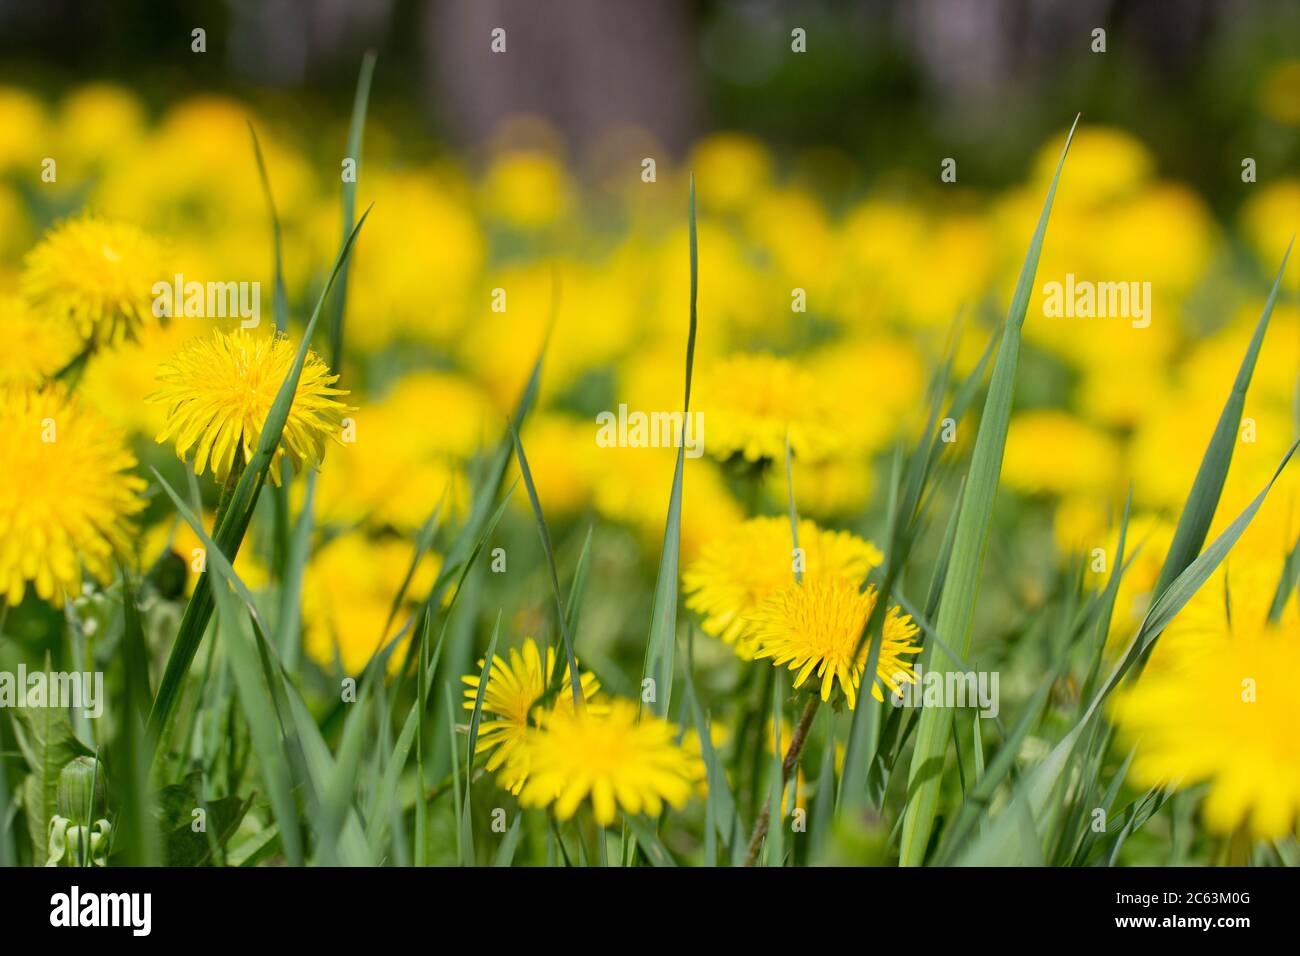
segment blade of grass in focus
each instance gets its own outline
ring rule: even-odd
[[[685,386],[682,421],[683,439],[678,447],[653,600],[650,629],[643,663],[643,680],[652,680],[654,713],[662,717],[668,714],[674,669],[673,665],[677,622],[678,578],[686,421],[689,414],[697,324],[698,270],[695,182],[692,174],[689,189],[688,225],[690,285],[689,322],[685,369]]]
[[[288,322],[288,306],[283,271],[282,238],[281,226],[260,142],[250,120],[248,126],[260,181],[268,212],[271,233],[273,260],[273,316],[276,335],[286,334]],[[281,461],[281,482],[272,490],[273,530],[273,568],[280,568],[289,546],[289,506],[287,477],[289,473],[287,463]]]
[[[1037,821],[1051,803],[1051,795],[1057,790],[1076,744],[1102,703],[1141,654],[1151,648],[1169,622],[1214,572],[1254,517],[1277,478],[1290,460],[1299,442],[1292,445],[1268,483],[1221,535],[1195,559],[1153,603],[1128,652],[1117,665],[1105,685],[1093,699],[1084,715],[1031,772],[1020,790],[1026,801],[1025,810]],[[1011,837],[1013,828],[1021,824],[1004,811],[994,819],[986,835],[977,840],[959,861],[967,865],[1025,864],[1026,860],[1013,854],[1020,845]]]
[[[279,829],[281,841],[289,864],[296,866],[303,864],[303,849],[299,817],[289,772],[289,760],[282,746],[280,727],[264,687],[253,644],[254,639],[245,616],[240,614],[226,582],[210,576],[203,585],[212,588],[217,609],[217,628],[221,632],[236,684],[239,702],[248,724],[261,773]]]
[[[1207,447],[1177,525],[1174,537],[1153,593],[1159,596],[1199,553],[1207,535],[1221,496],[1237,440],[1245,398],[1279,292],[1280,286],[1292,245],[1288,244],[1273,285],[1211,439]]]
[[[784,754],[782,734],[783,699],[785,682],[783,673],[778,673],[772,684],[773,692],[771,711],[773,742],[770,764],[769,799],[770,814],[764,850],[764,865],[781,867],[784,861],[784,826],[783,801],[784,787],[783,770]],[[791,786],[795,785],[797,770],[790,777]]]
[[[710,725],[699,703],[694,686],[690,655],[684,673],[688,707],[700,744],[702,757],[706,770],[707,787],[706,796],[707,807],[719,837],[730,850],[733,866],[743,861],[745,849],[742,834],[748,832],[740,822],[735,802],[721,761],[713,745]]]
[[[888,494],[885,564],[879,585],[877,601],[860,637],[856,655],[861,653],[861,642],[881,633],[895,581],[906,566],[927,512],[926,490],[944,447],[940,418],[956,351],[955,341],[932,384],[929,415],[923,432],[905,467],[896,455]],[[854,710],[846,752],[836,797],[836,813],[859,812],[869,798],[868,783],[880,736],[880,707],[871,695],[862,695],[860,706]],[[946,412],[954,425],[962,421],[972,401],[996,341],[996,335],[989,342],[975,368],[959,386]],[[873,673],[880,651],[872,649],[864,673]]]
[[[1064,144],[1008,313],[974,447],[965,490],[958,515],[953,551],[936,624],[937,634],[963,656],[968,650],[980,577],[991,528],[993,503],[997,490],[1008,428],[1019,356],[1020,332],[1027,312],[1052,203],[1078,119],[1077,117]],[[944,759],[952,714],[951,708],[923,708],[909,774],[909,798],[901,831],[900,864],[912,866],[923,864],[937,814]],[[945,672],[951,665],[943,649],[930,645],[924,663],[928,671]]]
[[[354,161],[354,177],[350,180],[343,178],[341,192],[341,229],[340,242],[344,241],[354,226],[357,183],[360,177],[364,139],[364,130],[372,79],[377,57],[373,50],[365,52],[356,87],[345,156]],[[341,369],[343,356],[343,336],[349,274],[349,267],[346,263],[339,276],[335,296],[331,304],[329,327],[330,365],[336,372]]]
[[[469,848],[469,859],[473,861],[473,838],[471,813],[472,776],[476,748],[484,698],[490,676],[500,632],[501,612],[498,612],[480,674],[479,684],[476,690],[474,706],[469,726],[466,751],[465,788],[464,810],[461,819],[464,844]]]
[[[557,612],[557,624],[563,641],[570,677],[571,690],[576,714],[583,710],[584,702],[573,644],[560,588],[556,563],[550,533],[536,490],[524,450],[514,425],[510,423],[509,428],[521,474],[532,507],[548,568]]]

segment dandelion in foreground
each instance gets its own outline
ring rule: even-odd
[[[1266,616],[1247,613],[1250,603],[1243,601],[1218,618],[1217,633],[1210,633],[1199,620],[1194,634],[1178,635],[1168,647],[1158,645],[1150,665],[1135,684],[1118,694],[1110,712],[1124,740],[1137,749],[1129,776],[1140,786],[1209,784],[1202,814],[1209,828],[1226,836],[1244,827],[1256,839],[1277,839],[1296,832],[1300,814],[1300,616],[1293,594],[1277,623],[1264,623]]]
[[[165,271],[161,248],[153,238],[132,225],[85,215],[56,224],[26,257],[20,285],[26,298],[52,321],[68,323],[86,342],[117,342],[124,338],[134,338],[141,325],[152,320],[152,288]]]
[[[295,359],[296,347],[283,335],[252,335],[244,328],[228,333],[217,331],[209,338],[194,340],[160,368],[158,378],[161,387],[147,399],[166,406],[166,423],[155,440],[161,443],[174,442],[177,454],[183,462],[192,450],[196,476],[210,468],[219,482],[226,482],[240,454],[239,468],[251,459],[274,400]],[[319,466],[328,437],[339,441],[342,419],[349,408],[333,398],[347,393],[332,386],[338,380],[322,359],[309,349],[270,472],[273,481],[279,484],[280,463],[286,454],[295,470]]]
[[[793,684],[798,689],[814,674],[820,681],[820,699],[829,700],[836,681],[844,692],[850,709],[855,708],[858,688],[871,650],[871,642],[864,642],[855,659],[854,652],[878,597],[874,585],[861,592],[857,584],[845,578],[818,576],[788,585],[766,599],[754,614],[756,658],[770,658],[775,666],[787,665],[798,673]],[[883,623],[883,639],[871,691],[876,701],[883,701],[880,683],[897,693],[901,682],[915,683],[913,664],[907,658],[921,650],[914,640],[920,628],[897,606],[890,608]]]
[[[557,655],[553,646],[546,649],[544,666],[538,644],[530,637],[524,640],[522,650],[511,648],[508,657],[494,655],[481,710],[484,717],[478,730],[476,753],[493,752],[485,766],[490,773],[501,767],[531,726],[530,715],[535,705],[542,699],[555,675]],[[553,710],[572,711],[573,699],[570,682],[570,671],[566,662],[560,687],[552,705]],[[464,708],[473,712],[485,659],[479,659],[479,672],[461,677],[466,686]],[[599,682],[593,673],[578,671],[583,700],[591,702],[599,690]],[[501,781],[506,788],[517,793],[523,781],[519,778],[507,778]]]
[[[99,414],[72,399],[58,386],[40,391],[12,387],[0,393],[0,553],[0,591],[11,606],[21,602],[28,581],[41,599],[57,605],[80,589],[83,570],[104,583],[111,577],[115,554],[128,555],[133,534],[129,518],[144,506],[139,496],[146,484],[131,472],[137,463],[117,432]]]
[[[626,813],[659,816],[665,804],[681,809],[705,774],[702,761],[675,742],[675,727],[661,718],[645,713],[638,718],[638,706],[624,699],[614,699],[603,712],[591,707],[576,713],[571,709],[556,709],[543,715],[540,728],[529,729],[509,755],[506,771],[511,778],[526,778],[519,795],[523,807],[553,806],[557,819],[568,820],[589,797],[594,817],[601,827],[613,823],[619,809]]]
[[[796,571],[813,576],[844,577],[857,586],[884,557],[875,545],[848,532],[826,530],[807,520],[798,523],[798,541],[803,553],[796,568],[789,519],[782,517],[760,517],[744,522],[730,534],[709,543],[682,577],[688,607],[705,617],[701,629],[733,646],[742,659],[754,658],[754,613],[765,599],[793,582]]]

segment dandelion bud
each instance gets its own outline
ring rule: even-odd
[[[106,804],[106,786],[102,768],[94,758],[82,756],[73,759],[60,773],[57,792],[57,812],[59,816],[86,826],[104,815]]]

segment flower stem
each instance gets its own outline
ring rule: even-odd
[[[781,792],[784,794],[785,787],[795,770],[820,702],[820,696],[812,695],[791,737],[790,744],[782,764]],[[749,867],[755,864],[760,849],[770,826],[771,799],[764,801],[749,842],[745,859],[744,866]]]

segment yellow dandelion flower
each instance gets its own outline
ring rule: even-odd
[[[429,552],[421,560],[406,591],[406,601],[390,619],[394,600],[414,557],[412,543],[394,538],[371,540],[361,533],[348,533],[335,538],[313,556],[304,574],[302,601],[305,651],[323,668],[332,671],[337,664],[347,674],[358,675],[376,654],[396,638],[408,619],[413,602],[423,598],[434,583],[442,558]],[[388,659],[389,674],[400,668],[410,636],[409,628]]]
[[[811,372],[786,359],[761,353],[737,355],[718,363],[701,382],[700,407],[705,417],[707,450],[722,461],[736,454],[753,463],[766,459],[784,460],[787,431],[793,454],[804,460],[820,460],[841,449],[842,441],[837,430],[833,396]]]
[[[65,367],[80,351],[82,343],[76,332],[64,323],[52,322],[34,312],[22,299],[15,297],[0,297],[0,322],[6,330],[5,348],[0,351],[0,385],[18,385],[37,386]]]
[[[1163,657],[1159,667],[1148,668],[1134,685],[1118,693],[1110,711],[1125,741],[1137,748],[1130,775],[1138,786],[1210,784],[1203,810],[1208,827],[1225,835],[1244,827],[1257,839],[1275,839],[1295,832],[1300,814],[1300,642],[1296,641],[1297,619],[1293,600],[1283,621],[1275,624],[1235,606],[1218,618],[1217,634],[1199,633],[1194,641],[1177,641],[1168,648],[1157,645],[1156,657]]]
[[[771,658],[774,666],[787,665],[798,672],[793,685],[798,688],[814,673],[821,681],[820,695],[824,701],[829,699],[836,680],[845,693],[850,710],[855,707],[858,687],[870,653],[871,643],[866,641],[856,659],[852,656],[878,595],[873,585],[860,592],[857,584],[842,577],[817,576],[783,588],[763,602],[754,616],[757,658]],[[921,651],[914,639],[919,629],[898,606],[890,608],[885,618],[876,676],[871,689],[874,699],[882,701],[881,683],[896,693],[901,682],[915,683],[912,662],[905,658]]]
[[[54,319],[68,322],[86,341],[115,342],[134,336],[139,328],[152,318],[153,287],[166,273],[160,247],[150,236],[132,225],[87,215],[65,221],[51,229],[25,259],[21,282],[23,292],[34,305]]]
[[[104,583],[111,577],[115,554],[128,555],[133,529],[127,519],[144,506],[139,496],[146,483],[130,473],[137,463],[117,432],[93,410],[72,399],[59,387],[39,391],[12,387],[0,396],[0,549],[0,591],[12,606],[21,602],[28,581],[42,599],[56,604],[80,588],[83,570]]]
[[[758,517],[742,523],[729,535],[706,544],[699,559],[689,566],[682,578],[688,607],[705,617],[701,629],[733,646],[741,658],[752,659],[756,650],[754,613],[767,598],[794,582],[795,570],[812,575],[844,578],[856,587],[884,557],[875,545],[848,532],[827,530],[806,519],[799,523],[798,535],[803,561],[797,569],[789,521],[782,517]]]
[[[486,765],[487,771],[495,771],[505,763],[510,753],[530,727],[530,714],[555,675],[557,656],[554,646],[546,648],[544,668],[541,650],[532,637],[524,640],[522,650],[511,648],[509,657],[494,655],[481,713],[490,719],[481,720],[475,753],[493,752]],[[475,706],[484,660],[479,659],[477,673],[463,676],[465,709],[472,712]],[[572,710],[573,702],[569,669],[566,662],[560,691],[554,697],[551,709]],[[599,682],[593,673],[580,671],[580,685],[585,701],[591,701],[599,690]],[[503,781],[507,788],[517,793],[522,779]]]
[[[602,827],[613,823],[620,808],[624,813],[658,816],[666,803],[680,809],[688,800],[704,773],[703,763],[675,741],[675,727],[664,719],[645,713],[638,718],[638,707],[630,701],[616,698],[603,713],[587,707],[580,712],[557,710],[544,714],[541,728],[529,730],[510,754],[506,771],[512,776],[527,777],[518,797],[525,807],[554,806],[555,815],[563,821],[570,818],[588,797],[596,820]]]
[[[199,476],[210,466],[217,480],[224,483],[234,466],[237,452],[242,452],[242,463],[247,463],[253,455],[272,404],[296,357],[296,348],[285,336],[255,336],[242,328],[228,334],[217,330],[211,338],[196,340],[160,367],[158,379],[162,387],[148,398],[167,407],[167,422],[155,439],[160,443],[174,442],[178,456],[183,462],[190,451],[194,450],[194,473]],[[296,470],[320,465],[327,437],[339,440],[343,415],[350,409],[332,397],[348,393],[332,387],[337,378],[317,355],[309,349],[270,473],[274,482],[279,483],[279,463],[286,454]]]

